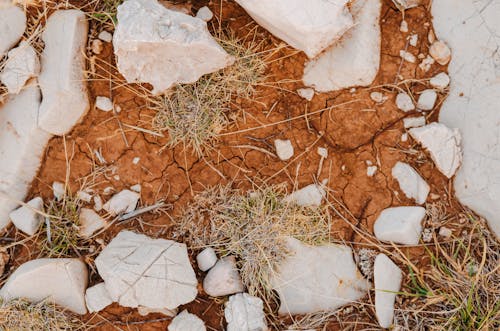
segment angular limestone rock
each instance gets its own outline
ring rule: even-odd
[[[163,239],[153,239],[143,235],[128,231],[121,231],[103,250],[95,260],[96,267],[103,280],[112,300],[126,307],[135,307],[142,306],[154,309],[168,309],[172,310],[195,299],[197,292],[197,280],[188,257],[186,245]]]
[[[328,1],[320,0],[310,0],[306,2],[299,0],[236,0],[256,22],[277,37],[283,40],[294,48],[304,51],[309,58],[313,58],[319,54],[325,49],[336,42],[345,32],[353,26],[353,22],[352,17],[347,6],[348,1],[344,0],[332,0]]]
[[[80,209],[79,220],[80,223],[79,228],[79,233],[81,237],[87,238],[91,237],[94,233],[103,228],[107,225],[106,221],[101,217],[92,209],[84,208]]]
[[[190,313],[186,310],[184,310],[174,318],[168,326],[168,331],[206,331],[205,323],[200,318],[195,315]]]
[[[110,213],[113,217],[114,216],[124,213],[129,213],[134,211],[140,198],[140,194],[129,190],[123,190],[112,197],[109,201],[104,204],[103,209]]]
[[[286,140],[276,139],[274,142],[276,153],[279,159],[283,161],[286,161],[293,157],[294,151],[293,145],[292,144],[290,140]]]
[[[448,67],[451,83],[449,93],[440,110],[439,121],[449,127],[458,128],[463,138],[463,162],[454,179],[455,194],[461,202],[471,208],[485,218],[494,232],[500,237],[500,144],[498,143],[500,135],[500,112],[498,108],[500,101],[500,54],[498,50],[500,43],[500,3],[496,1],[472,2],[468,1],[459,3],[453,0],[441,0],[432,2],[433,26],[438,38],[444,41],[451,48],[453,55]]]
[[[204,21],[177,11],[167,9],[155,0],[128,0],[118,7],[118,23],[113,38],[114,51],[117,58],[118,69],[128,82],[139,82],[150,83],[153,87],[152,94],[159,94],[165,91],[176,83],[195,83],[202,75],[214,72],[232,64],[234,59],[223,50],[210,34]]]
[[[426,212],[425,208],[421,207],[395,207],[384,209],[377,218],[374,225],[374,233],[377,239],[387,242],[392,242],[400,244],[413,245],[418,244],[420,236],[422,232],[422,220],[424,219]]]
[[[213,248],[209,247],[208,247],[198,254],[196,258],[199,269],[203,271],[206,271],[213,267],[217,262],[218,259],[216,254]]]
[[[0,59],[20,40],[26,28],[26,15],[24,11],[20,8],[16,6],[9,4],[4,4],[0,1]]]
[[[89,313],[98,312],[102,310],[113,303],[113,301],[109,295],[104,283],[100,283],[88,288],[85,293],[85,297],[87,309],[88,309]]]
[[[42,56],[42,69],[39,80],[43,98],[39,113],[39,125],[42,129],[55,135],[67,134],[81,119],[89,109],[89,103],[84,73],[85,67],[85,52],[88,30],[88,25],[85,13],[79,10],[58,10],[49,17],[42,36],[45,46]]]
[[[225,304],[224,314],[227,324],[227,331],[267,331],[268,329],[263,308],[263,303],[261,299],[250,295],[246,293],[240,293],[231,296]]]
[[[24,201],[30,185],[38,170],[45,147],[52,135],[37,128],[37,118],[40,101],[40,90],[33,84],[26,87],[20,94],[9,97],[6,103],[0,109],[0,225],[1,230],[9,223],[9,213],[18,207],[18,201]]]
[[[43,201],[41,197],[36,197],[28,202],[27,205],[24,205],[12,212],[11,212],[9,216],[14,225],[20,230],[25,233],[29,235],[34,235],[37,231],[43,221],[43,216],[38,212],[43,212]]]
[[[323,199],[326,195],[326,193],[322,186],[317,184],[310,184],[298,190],[293,192],[286,197],[285,197],[284,201],[294,203],[300,206],[320,206]]]
[[[56,259],[43,258],[29,261],[23,264],[14,271],[0,291],[0,297],[7,301],[18,298],[25,298],[32,302],[38,302],[46,299],[77,314],[84,314],[87,312],[84,295],[88,280],[88,273],[86,265],[81,260],[68,258]]]
[[[224,296],[244,291],[244,287],[238,270],[236,264],[236,259],[232,256],[221,258],[208,272],[203,282],[203,287],[206,293],[213,297]]]
[[[450,78],[446,73],[442,72],[431,78],[429,82],[432,87],[439,89],[445,89],[450,83]]]
[[[0,81],[6,86],[9,93],[14,94],[18,94],[27,82],[29,78],[36,77],[40,71],[40,62],[34,48],[30,44],[23,40],[18,47],[9,51],[7,60],[3,69],[0,75]]]
[[[369,287],[369,282],[364,279],[359,272],[353,259],[351,250],[348,246],[336,245],[309,246],[293,238],[287,238],[287,244],[290,255],[279,265],[276,273],[272,275],[271,282],[273,288],[279,295],[281,303],[279,314],[284,315],[305,314],[323,311],[330,311],[357,300],[364,296]]]
[[[396,297],[396,292],[399,292],[401,286],[402,276],[402,272],[398,266],[391,261],[391,259],[384,254],[378,254],[375,260],[374,267],[375,304],[375,311],[379,325],[383,328],[389,328],[393,322],[394,314],[394,305]]]
[[[433,109],[435,105],[437,98],[437,94],[434,90],[430,89],[425,89],[420,95],[417,103],[417,107],[419,110],[428,111]]]
[[[355,23],[354,27],[345,34],[340,41],[327,50],[317,58],[307,63],[304,72],[303,80],[305,85],[313,87],[317,91],[322,92],[335,91],[354,86],[366,86],[372,83],[378,72],[380,63],[381,41],[380,27],[379,23],[381,7],[381,0],[354,0],[351,6],[351,10],[353,14]]]
[[[405,112],[408,112],[416,109],[412,99],[411,98],[407,93],[403,92],[400,92],[396,97],[396,104],[397,108]]]
[[[426,181],[409,165],[405,163],[401,162],[397,162],[392,169],[392,176],[398,181],[400,188],[403,192],[408,198],[413,199],[419,204],[424,204],[430,191],[430,188]]]
[[[411,136],[427,150],[437,167],[446,177],[451,178],[455,173],[461,164],[462,162],[461,136],[458,129],[451,129],[440,123],[431,123],[431,124],[418,128],[414,128],[409,131]]]

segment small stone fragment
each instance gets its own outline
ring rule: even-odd
[[[400,188],[407,197],[411,199],[415,199],[416,203],[420,204],[424,204],[430,191],[430,188],[426,181],[409,165],[405,163],[401,162],[397,162],[392,169],[392,176],[398,181]]]
[[[313,98],[315,94],[315,93],[314,89],[310,88],[298,88],[297,91],[298,95],[307,100],[307,101],[311,101]]]
[[[108,212],[113,216],[115,216],[124,213],[129,213],[135,210],[138,202],[140,198],[140,194],[129,190],[123,190],[112,197],[109,201],[104,204],[103,209]]]
[[[81,190],[77,192],[77,199],[78,199],[87,203],[91,203],[90,202],[92,199],[92,195],[84,191],[81,191]]]
[[[7,60],[0,75],[0,81],[6,86],[9,93],[14,94],[18,94],[29,79],[38,75],[40,71],[40,62],[35,50],[30,44],[23,40],[18,47],[9,51]]]
[[[293,156],[294,152],[294,149],[292,144],[290,140],[286,140],[276,139],[274,142],[276,153],[280,160],[285,161],[289,160]]]
[[[60,200],[59,201],[65,196],[66,192],[65,186],[63,183],[59,182],[53,182],[52,186],[53,194],[56,200]]]
[[[396,104],[397,108],[405,112],[407,112],[415,110],[415,106],[411,98],[407,93],[401,92],[396,97]]]
[[[37,231],[43,221],[43,216],[38,212],[43,212],[43,201],[41,197],[36,197],[28,202],[27,203],[28,207],[24,205],[12,212],[11,212],[9,216],[16,228],[29,235],[34,235]]]
[[[419,5],[421,0],[395,0],[395,1],[400,7],[400,8],[404,10],[413,8],[418,6]]]
[[[404,60],[410,63],[414,63],[416,62],[416,58],[413,54],[409,52],[404,50],[400,50],[400,57]]]
[[[373,177],[377,171],[378,169],[378,167],[376,166],[368,166],[367,169],[367,176],[369,177]]]
[[[409,37],[409,44],[414,47],[416,47],[418,42],[418,34],[414,34]]]
[[[103,228],[107,225],[106,221],[95,212],[94,210],[86,208],[82,208],[79,215],[79,219],[80,223],[79,228],[79,233],[81,237],[87,238],[91,237],[94,233]]]
[[[442,237],[447,238],[447,239],[451,237],[453,233],[451,229],[447,228],[448,227],[441,226],[439,229],[439,235]]]
[[[109,42],[108,43],[112,41],[113,35],[109,32],[104,30],[100,32],[98,36],[99,39],[105,42]]]
[[[393,207],[384,209],[380,214],[374,224],[374,233],[377,239],[387,242],[392,242],[400,244],[413,245],[417,245],[422,231],[422,221],[425,216],[426,210],[422,207]]]
[[[447,45],[443,42],[438,40],[433,43],[432,44],[429,49],[429,53],[435,61],[439,63],[441,65],[445,65],[450,61],[451,57],[451,51]]]
[[[430,85],[435,88],[440,89],[444,89],[448,86],[450,82],[450,78],[446,73],[442,72],[443,73],[440,73],[430,79]]]
[[[113,110],[113,103],[110,98],[102,96],[97,96],[96,98],[95,105],[97,109],[107,112]]]
[[[190,313],[186,310],[184,310],[174,318],[168,326],[168,331],[206,331],[205,323],[200,318],[195,315]]]
[[[398,266],[391,261],[391,259],[384,254],[380,254],[375,258],[374,269],[375,303],[375,311],[379,325],[383,328],[389,328],[393,322],[394,316],[394,306],[397,293],[400,290],[402,278],[402,272]]]
[[[225,296],[244,291],[244,286],[241,280],[234,256],[229,256],[221,259],[211,268],[205,277],[203,283],[203,288],[207,294],[214,297]]]
[[[227,331],[267,331],[268,329],[263,308],[263,303],[260,298],[252,296],[246,293],[237,293],[239,294],[232,295],[225,304],[224,314],[227,324]]]
[[[437,99],[437,94],[434,90],[430,89],[425,89],[420,95],[417,104],[417,108],[420,110],[428,111],[433,109]]]
[[[209,247],[208,247],[198,254],[196,258],[199,269],[203,271],[207,271],[211,268],[216,264],[218,259],[216,254],[213,248]]]
[[[26,14],[20,7],[9,4],[1,5],[0,7],[0,59],[20,40],[26,28]]]
[[[132,186],[131,185],[130,189],[135,192],[140,193],[142,189],[141,185],[140,184],[136,184]]]
[[[426,124],[426,120],[425,116],[421,116],[417,117],[408,117],[403,119],[403,124],[405,129],[407,129],[425,126]]]
[[[213,19],[213,14],[211,10],[206,6],[202,6],[198,11],[196,15],[196,17],[206,22],[208,22]]]
[[[95,195],[93,199],[94,203],[94,209],[95,211],[99,211],[102,210],[103,204],[103,202],[100,196],[99,195]]]
[[[100,283],[88,288],[85,293],[85,299],[87,308],[89,313],[98,312],[102,310],[114,302],[109,295],[104,283],[102,282]]]
[[[370,97],[373,101],[377,103],[381,103],[385,102],[388,98],[389,97],[384,96],[384,94],[380,92],[372,92],[371,94],[370,92]]]
[[[170,309],[164,308],[158,309],[141,306],[137,307],[137,309],[140,316],[146,316],[150,314],[162,314],[169,317],[174,317],[178,314],[178,309]]]
[[[292,202],[300,206],[320,206],[322,201],[326,194],[325,190],[323,189],[321,185],[315,184],[310,184],[290,194],[284,198],[285,202]]]
[[[402,20],[402,21],[400,25],[400,31],[404,33],[407,33],[409,31],[408,26],[408,24],[406,20]]]
[[[426,55],[428,56],[424,58],[419,65],[419,67],[422,71],[426,72],[430,70],[431,66],[435,63],[435,61],[430,55]]]

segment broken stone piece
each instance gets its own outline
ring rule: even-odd
[[[9,51],[7,60],[3,69],[0,75],[0,81],[6,86],[9,93],[12,94],[18,94],[29,79],[38,75],[40,71],[40,62],[35,50],[30,44],[25,41],[22,41],[19,46]]]
[[[77,314],[84,314],[87,312],[84,295],[88,280],[88,273],[86,265],[80,259],[66,258],[57,259],[53,258],[43,258],[29,261],[19,266],[9,278],[0,291],[0,297],[6,301],[8,301],[19,298],[24,298],[32,302],[39,302],[45,300],[52,302]]]
[[[186,245],[169,240],[161,239],[153,239],[147,236],[128,231],[121,231],[102,251],[94,261],[99,274],[103,280],[112,300],[125,307],[137,307],[142,306],[154,309],[168,309],[172,310],[195,299],[197,292],[197,280],[189,260]]]
[[[369,177],[373,177],[377,171],[378,169],[378,167],[373,165],[372,166],[368,166],[367,169],[367,176]]]
[[[184,310],[174,318],[168,326],[168,331],[206,331],[205,323],[200,318],[195,315],[190,313],[186,310]]]
[[[416,62],[416,58],[413,54],[409,52],[404,50],[400,50],[400,57],[407,62],[411,63],[415,63]]]
[[[444,89],[448,86],[450,82],[450,78],[446,73],[442,72],[438,74],[430,79],[430,85],[435,88],[440,89]]]
[[[420,3],[421,0],[394,0],[396,4],[400,6],[400,8],[404,10],[414,8],[412,7],[417,7]]]
[[[406,129],[425,126],[426,122],[426,120],[425,116],[420,116],[416,117],[408,117],[403,119],[403,124],[405,129]]]
[[[426,55],[428,56],[424,58],[419,65],[419,67],[422,71],[426,72],[430,70],[431,66],[435,63],[435,61],[430,55]]]
[[[396,104],[397,108],[405,112],[408,112],[416,109],[412,99],[411,98],[407,93],[403,92],[400,92],[396,97]]]
[[[20,40],[26,28],[26,15],[24,11],[19,7],[14,5],[6,4],[1,6],[0,7],[0,59]]]
[[[298,190],[293,192],[287,196],[286,196],[284,200],[285,202],[294,203],[300,206],[320,206],[322,201],[326,194],[326,193],[322,186],[317,184],[310,184]]]
[[[119,71],[129,83],[139,82],[144,83],[150,83],[153,87],[152,94],[160,94],[175,84],[180,83],[194,83],[203,75],[217,71],[230,65],[234,62],[234,58],[225,52],[210,34],[205,21],[177,11],[167,9],[155,0],[129,0],[118,6],[117,18],[118,22],[113,38],[113,45]]]
[[[387,99],[387,98],[383,93],[376,91],[370,93],[370,97],[374,102],[378,103],[382,103],[386,101]]]
[[[434,90],[430,89],[425,89],[420,95],[417,103],[417,107],[419,110],[428,111],[433,109],[435,105],[437,98],[437,94]]]
[[[96,108],[105,112],[109,112],[109,111],[113,110],[113,103],[110,98],[102,96],[97,96],[96,99],[95,104]]]
[[[65,135],[79,122],[89,109],[89,102],[87,94],[85,71],[85,52],[88,30],[88,22],[84,12],[77,10],[58,10],[49,17],[42,35],[45,46],[42,56],[42,68],[39,81],[43,97],[39,112],[38,125],[44,130],[55,135]]]
[[[27,201],[27,205],[28,206],[24,205],[14,211],[10,213],[9,217],[17,229],[31,236],[35,234],[43,221],[43,216],[38,212],[43,212],[43,201],[41,197],[36,197],[28,202]]]
[[[381,41],[380,26],[379,22],[381,6],[380,0],[356,0],[351,2],[351,11],[354,17],[354,26],[342,36],[340,40],[315,59],[307,63],[304,72],[303,81],[305,85],[313,87],[316,91],[323,92],[335,91],[354,86],[366,86],[371,84],[377,75],[380,63]],[[284,0],[290,10],[294,10],[293,6],[288,5],[289,0]],[[310,19],[316,19],[317,16],[311,16]],[[330,15],[327,20],[332,20]],[[247,0],[250,2],[255,0]]]
[[[178,309],[172,309],[172,310],[164,308],[160,309],[155,309],[142,306],[137,307],[137,309],[140,316],[146,316],[150,314],[162,314],[169,317],[174,317],[178,314]]]
[[[213,14],[211,10],[206,6],[204,6],[200,8],[196,14],[196,17],[206,22],[208,22],[213,19]]]
[[[94,210],[86,208],[82,208],[79,215],[79,220],[80,224],[79,227],[79,233],[81,237],[87,238],[91,237],[94,233],[103,228],[107,225],[106,221],[95,212]]]
[[[310,88],[300,88],[296,90],[299,96],[307,100],[307,101],[311,101],[313,98],[315,94],[315,93],[314,89]]]
[[[353,26],[353,20],[351,15],[347,6],[348,0],[332,0],[328,1],[318,0],[310,0],[306,3],[301,0],[276,0],[272,1],[264,0],[236,0],[237,3],[260,25],[274,35],[287,43],[294,48],[301,50],[310,58],[314,58],[324,50],[333,44],[343,36],[345,32]]]
[[[430,188],[426,181],[409,165],[405,163],[401,162],[397,162],[392,169],[392,175],[398,182],[400,187],[403,192],[408,198],[413,199],[419,204],[424,204],[430,191]]]
[[[91,45],[91,49],[93,53],[99,55],[103,50],[103,42],[99,39],[93,39]]]
[[[138,202],[140,198],[140,194],[129,190],[124,190],[114,195],[109,201],[107,201],[102,208],[113,216],[115,216],[124,213],[129,213],[135,210]]]
[[[394,306],[397,293],[400,290],[402,278],[402,272],[398,266],[391,261],[391,259],[384,254],[380,254],[375,258],[374,269],[375,303],[375,310],[378,322],[382,328],[389,328],[393,322],[394,316]]]
[[[369,282],[364,279],[359,272],[353,259],[351,249],[347,246],[330,244],[318,246],[307,245],[294,238],[287,238],[287,247],[289,255],[278,267],[276,272],[271,275],[271,286],[279,295],[281,304],[279,310],[280,315],[308,314],[323,311],[333,311],[344,305],[357,300],[364,296],[369,288]]]
[[[113,35],[109,32],[104,30],[100,32],[98,36],[99,39],[105,42],[112,42]]]
[[[453,176],[459,167],[462,161],[461,138],[460,134],[457,129],[451,129],[440,123],[431,123],[431,124],[418,128],[414,128],[409,131],[411,136],[425,148],[426,148],[440,172],[449,178]]]
[[[413,245],[418,244],[422,229],[421,223],[426,213],[425,207],[405,207],[397,207],[387,208],[382,211],[376,220],[374,226],[374,233],[377,239],[387,242],[392,242],[400,244]]]
[[[294,152],[294,149],[292,144],[290,140],[286,140],[276,139],[274,142],[276,153],[280,160],[285,161],[289,160],[293,156]]]
[[[218,259],[216,254],[213,248],[209,247],[208,247],[198,254],[196,258],[199,269],[203,271],[207,271],[211,268],[216,264]]]
[[[55,199],[60,201],[65,195],[66,193],[65,185],[63,183],[59,182],[55,181],[57,182],[53,182],[52,187],[53,194]]]
[[[438,41],[433,42],[429,49],[429,53],[435,61],[439,63],[441,65],[445,65],[450,61],[451,57],[451,51],[449,47],[442,41],[438,40]]]
[[[102,310],[113,303],[113,301],[110,297],[108,292],[103,282],[100,283],[86,289],[85,295],[86,305],[89,313],[98,312]]]
[[[241,280],[234,256],[230,256],[220,259],[208,272],[203,282],[203,288],[207,294],[214,297],[230,295],[236,293],[244,291],[244,286]]]
[[[239,293],[229,297],[229,299],[225,304],[224,314],[227,324],[227,331],[267,331],[268,329],[263,308],[263,303],[261,299],[250,295],[246,293]]]

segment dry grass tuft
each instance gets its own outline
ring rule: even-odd
[[[54,305],[44,302],[33,304],[20,299],[7,302],[0,302],[0,330],[11,331],[55,330],[69,330],[74,331],[87,329],[86,325],[76,317],[64,312]]]

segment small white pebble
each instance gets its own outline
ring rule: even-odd
[[[370,166],[368,167],[367,168],[367,176],[371,177],[374,176],[378,168],[377,166]]]
[[[97,109],[107,112],[111,111],[113,108],[113,104],[111,100],[107,97],[101,96],[97,96],[96,98],[95,105]]]
[[[113,35],[109,32],[104,30],[100,32],[98,36],[99,39],[105,42],[109,42],[108,43],[112,41]]]
[[[378,103],[382,103],[386,101],[388,97],[384,96],[384,94],[380,92],[376,91],[370,93],[370,97],[374,102]]]
[[[310,88],[299,88],[301,89],[297,89],[297,91],[298,95],[307,100],[310,101],[312,100],[315,94],[315,93],[314,89]]]
[[[373,165],[373,162],[370,160],[366,160],[365,163],[369,166]]]
[[[94,210],[96,211],[98,211],[102,210],[103,202],[99,195],[95,195],[93,199],[94,203]]]
[[[114,180],[119,181],[120,180],[120,176],[118,175],[114,175],[113,178]]]
[[[318,147],[317,150],[317,152],[321,157],[326,158],[328,157],[328,149],[323,147]]]
[[[450,82],[450,78],[446,73],[442,72],[438,74],[430,79],[430,85],[435,88],[442,89],[444,89],[448,86]]]
[[[294,149],[292,144],[290,140],[286,140],[276,139],[274,142],[277,156],[283,161],[289,160],[293,155],[294,153]]]
[[[109,186],[107,187],[103,190],[103,194],[105,195],[109,195],[113,193],[115,191],[114,187]]]
[[[433,42],[429,49],[429,53],[434,59],[437,62],[441,65],[445,65],[450,61],[451,57],[451,51],[449,47],[443,42],[438,40],[438,41]]]
[[[420,110],[428,111],[433,109],[435,105],[437,98],[437,94],[434,90],[430,89],[425,89],[420,95],[417,104],[417,108]]]
[[[419,116],[421,117],[411,117],[405,118],[403,119],[404,127],[407,129],[411,128],[424,126],[426,124],[426,120],[424,116]]]
[[[354,87],[350,89],[349,92],[352,94],[356,92],[356,87],[355,89]]]
[[[408,28],[408,24],[406,20],[402,20],[401,24],[400,25],[400,31],[404,33],[407,33],[409,31]]]
[[[136,184],[130,187],[131,190],[136,192],[139,193],[140,193],[142,188],[140,184]]]
[[[396,100],[396,104],[397,108],[405,112],[407,112],[411,111],[415,109],[415,106],[411,98],[407,93],[403,92],[402,92],[397,95]]]
[[[196,15],[196,17],[206,22],[210,21],[213,17],[213,13],[212,12],[207,6],[202,6],[198,11]]]
[[[400,57],[404,60],[410,63],[414,63],[416,62],[416,58],[413,54],[409,52],[404,50],[400,50]]]
[[[426,55],[428,56],[420,62],[422,63],[419,64],[420,69],[425,72],[429,71],[431,67],[435,62],[435,61],[430,55]]]
[[[133,164],[136,165],[139,163],[140,159],[140,157],[134,157],[134,159],[132,161]]]
[[[92,195],[84,191],[78,191],[77,194],[77,198],[82,201],[89,203],[91,201],[92,197]]]
[[[441,226],[439,230],[439,235],[442,237],[446,238],[450,238],[452,235],[452,230],[446,227],[442,226]]]
[[[418,34],[414,34],[409,37],[409,44],[414,47],[416,47],[418,42]]]
[[[98,55],[99,53],[100,55],[103,49],[103,46],[102,41],[98,39],[94,39],[92,42],[91,48],[93,53]]]
[[[428,40],[429,44],[435,43],[434,42],[436,38],[434,33],[433,30],[429,30],[428,34],[427,38],[428,36]]]
[[[56,199],[56,200],[60,200],[64,197],[65,193],[65,186],[63,183],[59,182],[53,182],[52,186],[53,194]]]
[[[403,133],[401,136],[401,141],[404,142],[408,141],[408,135],[407,133]]]

